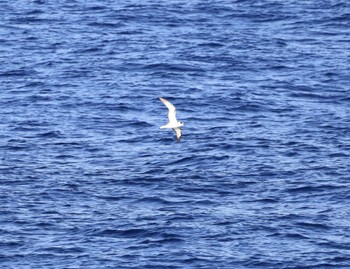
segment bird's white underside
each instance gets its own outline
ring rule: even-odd
[[[159,98],[168,109],[168,122],[167,124],[160,127],[162,129],[167,128],[172,129],[174,130],[176,134],[177,140],[179,142],[181,138],[182,132],[181,128],[184,124],[181,122],[177,121],[176,116],[176,110],[175,106],[170,103],[170,102],[163,98]]]

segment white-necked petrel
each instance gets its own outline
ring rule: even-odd
[[[181,127],[185,124],[183,122],[179,121],[177,121],[176,116],[176,110],[175,106],[165,99],[160,97],[161,98],[159,98],[168,109],[168,124],[162,126],[159,128],[166,128],[173,129],[173,130],[176,134],[177,142],[181,142],[180,141],[182,134],[182,129],[179,127]]]

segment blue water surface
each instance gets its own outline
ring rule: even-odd
[[[81,0],[67,1],[26,0],[6,1],[0,1],[0,268],[150,268],[170,269],[181,268],[272,268],[350,268],[350,2],[342,0],[316,1],[237,0],[195,1],[171,0],[165,1]],[[178,144],[172,131],[158,128],[167,123],[167,110],[158,97],[168,98],[176,107],[178,119],[185,122],[182,140]]]

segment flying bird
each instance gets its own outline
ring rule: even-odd
[[[168,124],[164,125],[160,127],[161,129],[166,128],[172,129],[175,132],[176,136],[177,142],[181,142],[180,141],[182,134],[182,130],[180,127],[184,126],[184,123],[180,121],[177,121],[176,116],[176,110],[175,106],[165,99],[160,97],[161,98],[159,98],[168,109]]]

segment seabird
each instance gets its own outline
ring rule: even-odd
[[[177,140],[179,143],[182,135],[182,129],[179,127],[181,127],[185,124],[183,122],[179,121],[177,121],[176,116],[176,110],[175,106],[165,99],[160,97],[161,98],[159,98],[168,109],[168,124],[162,126],[159,128],[170,128],[175,132]]]

